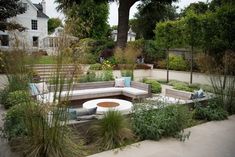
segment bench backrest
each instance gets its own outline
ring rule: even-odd
[[[165,92],[165,96],[171,97],[179,99],[188,100],[190,100],[192,96],[192,93],[184,91],[177,90],[173,89],[166,89]]]

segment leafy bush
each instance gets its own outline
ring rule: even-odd
[[[4,107],[8,109],[9,108],[13,106],[27,102],[31,101],[30,100],[30,97],[28,92],[22,90],[18,91],[10,92],[7,97],[6,104],[5,102]]]
[[[188,70],[188,65],[186,61],[184,60],[182,56],[170,55],[169,58],[169,69],[173,70],[177,70],[184,71]]]
[[[157,67],[155,68],[166,69],[167,65],[166,60],[159,60],[159,62],[158,60],[156,64],[158,65],[154,65]]]
[[[22,103],[13,106],[8,110],[6,116],[4,120],[4,134],[7,138],[11,140],[12,138],[21,137],[27,135],[27,132],[24,121],[24,118],[28,105],[27,103]],[[36,105],[32,103],[33,107],[34,106]]]
[[[161,88],[162,90],[161,85],[161,84],[155,80],[148,79],[144,79],[143,82],[147,84],[150,84],[151,86],[151,92],[154,93],[161,93]]]
[[[98,147],[103,150],[107,150],[123,146],[128,142],[134,138],[134,134],[132,132],[129,128],[128,124],[126,120],[120,112],[116,111],[108,111],[104,116],[104,118],[99,121],[98,124],[95,125],[91,127],[90,132],[92,135],[93,133],[94,140],[95,140]]]
[[[179,83],[175,83],[173,86],[174,89],[186,91],[191,92],[193,92],[193,89],[189,87],[189,85],[185,83],[183,83],[177,82]]]
[[[94,64],[90,65],[89,70],[102,70],[102,65],[99,63]]]
[[[228,115],[228,112],[223,109],[221,102],[216,99],[212,100],[210,100],[208,101],[208,105],[205,107],[204,108],[201,104],[197,104],[195,107],[194,114],[194,118],[197,119],[212,121],[213,120],[222,120],[227,119]]]
[[[148,63],[154,63],[154,61],[161,59],[163,59],[165,56],[165,51],[160,50],[156,42],[157,41],[151,40],[146,40],[145,42],[143,56],[144,54],[145,62]]]
[[[174,106],[169,106],[161,108],[155,109],[150,106],[151,107],[146,107],[147,103],[140,106],[136,105],[134,109],[134,111],[132,115],[132,119],[133,129],[136,135],[137,135],[143,140],[149,139],[150,140],[158,140],[162,138],[163,137],[167,137],[169,136],[174,137],[178,137],[185,127],[187,127],[189,122],[190,116],[188,109],[184,106],[178,106],[180,105]]]

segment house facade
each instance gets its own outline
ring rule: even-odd
[[[30,0],[21,0],[22,4],[25,8],[26,9],[25,13],[16,16],[9,19],[8,20],[8,21],[15,22],[22,25],[22,26],[26,28],[24,31],[20,32],[18,30],[12,31],[6,31],[4,32],[0,31],[0,37],[1,41],[0,44],[0,48],[8,50],[15,47],[15,46],[24,48],[32,51],[36,51],[40,49],[43,49],[43,44],[42,39],[48,35],[48,22],[49,18],[46,14],[46,4],[45,0],[42,0],[41,3],[37,4],[33,4]]]
[[[127,41],[135,41],[136,33],[131,30],[133,29],[129,29],[127,39]],[[117,30],[113,30],[111,33],[111,36],[114,41],[117,41],[117,34],[118,34]]]

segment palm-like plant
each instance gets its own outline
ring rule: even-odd
[[[126,120],[123,116],[119,111],[108,111],[104,116],[104,118],[99,121],[97,125],[92,126],[90,130],[89,130],[93,135],[97,145],[101,150],[107,150],[112,149],[123,146],[129,142],[134,139],[134,135],[130,129]]]

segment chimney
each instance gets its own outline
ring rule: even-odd
[[[46,13],[46,4],[45,0],[42,0],[41,4],[42,6],[42,10],[45,15]]]

